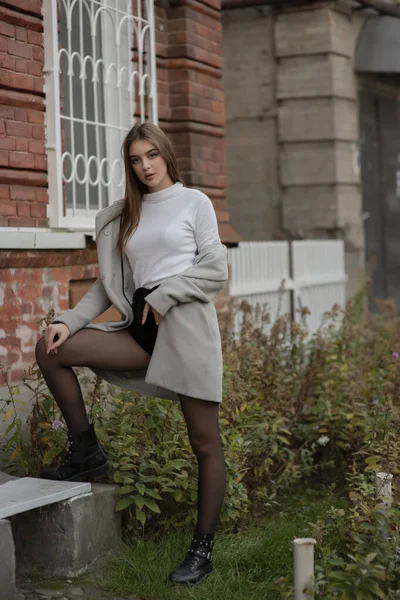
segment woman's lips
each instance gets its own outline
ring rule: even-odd
[[[151,175],[146,175],[145,178],[147,179],[151,179],[156,175],[154,174],[149,174]]]

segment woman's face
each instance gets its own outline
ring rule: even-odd
[[[139,180],[148,187],[148,192],[156,192],[170,187],[173,183],[168,174],[167,165],[164,159],[160,153],[150,141],[140,139],[131,143],[129,150],[129,156],[133,170]]]

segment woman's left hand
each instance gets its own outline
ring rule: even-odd
[[[146,302],[143,312],[142,323],[142,325],[145,324],[148,315],[150,311],[152,311],[154,315],[156,324],[159,325],[162,315],[159,313],[152,307]]]

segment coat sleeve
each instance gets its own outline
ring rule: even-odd
[[[181,274],[174,276],[165,281],[153,292],[146,297],[146,301],[158,312],[162,315],[165,315],[169,309],[179,303],[189,302],[196,300],[203,302],[208,302],[212,301],[219,291],[223,289],[228,278],[227,255],[226,247],[219,243],[217,243],[205,249],[202,253],[198,255],[194,265],[186,270]]]
[[[94,284],[73,309],[69,309],[54,319],[53,323],[59,322],[65,324],[70,331],[70,336],[87,325],[109,308],[112,304],[108,297],[101,280],[98,278]],[[96,238],[99,230],[99,222],[98,215],[96,215]]]
[[[110,307],[112,303],[109,299],[105,291],[101,280],[97,279],[94,284],[73,309],[69,309],[54,319],[53,323],[59,322],[65,324],[70,331],[70,335],[72,335],[84,327]]]

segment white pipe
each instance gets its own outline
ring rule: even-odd
[[[392,494],[392,486],[393,474],[381,472],[376,474],[376,495],[377,499],[382,501],[382,503],[389,507],[392,503],[393,499]]]
[[[313,585],[314,577],[314,547],[316,540],[312,538],[296,538],[293,543],[294,543],[294,600],[309,600],[315,596],[304,593],[307,586]]]

